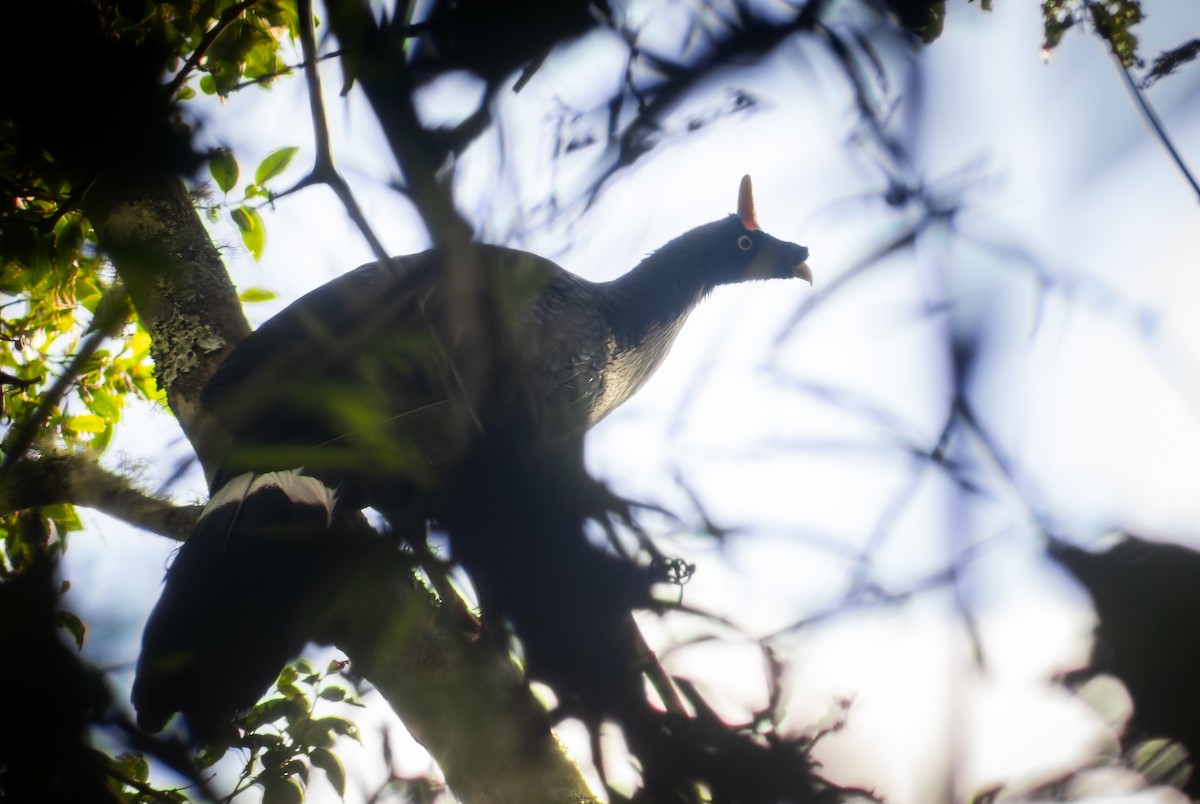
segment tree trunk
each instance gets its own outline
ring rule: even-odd
[[[151,338],[157,381],[166,393],[169,405],[195,449],[208,476],[226,443],[222,433],[206,416],[200,406],[200,392],[221,361],[250,331],[232,283],[179,177],[167,176],[130,181],[121,177],[100,176],[86,191],[81,204],[126,286],[139,317]]]

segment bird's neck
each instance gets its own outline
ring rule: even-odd
[[[661,364],[682,327],[687,316],[709,289],[696,279],[696,266],[665,259],[656,254],[651,256],[631,272],[617,280],[596,286],[600,293],[611,340],[608,349],[603,392],[593,405],[590,416],[591,423],[595,423],[637,391]]]
[[[689,260],[680,260],[681,255],[660,251],[648,257],[625,276],[601,286],[618,350],[640,344],[666,352],[686,317],[711,288],[703,281],[703,272]]]

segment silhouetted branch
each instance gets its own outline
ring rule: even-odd
[[[230,89],[230,93],[257,86],[267,83],[277,78],[289,75],[297,70],[305,69],[314,61],[306,58],[297,64],[290,64],[278,69],[241,82],[235,85]],[[320,62],[341,57],[343,55],[341,50],[335,50],[316,56],[315,61]]]
[[[802,319],[808,316],[842,288],[864,275],[870,270],[883,264],[884,258],[913,246],[920,235],[930,222],[928,218],[923,218],[906,231],[862,258],[832,279],[813,291],[797,309],[774,339],[773,345],[776,349],[791,335]]]
[[[313,19],[312,0],[298,0],[298,12],[300,23],[300,37],[304,59],[303,63],[311,118],[313,124],[315,153],[313,166],[309,174],[292,187],[274,196],[272,201],[317,183],[325,184],[334,192],[378,260],[385,261],[390,256],[366,219],[349,186],[334,164],[332,153],[332,143],[325,110],[319,67],[321,57],[317,54]]]
[[[1098,34],[1110,44],[1110,54],[1113,58],[1127,89],[1133,98],[1143,116],[1167,151],[1186,181],[1200,201],[1200,185],[1173,144],[1160,119],[1129,70],[1117,49],[1110,41],[1104,26],[1097,25]],[[1092,12],[1093,22],[1096,23],[1098,18],[1089,0],[1084,0],[1084,8]]]

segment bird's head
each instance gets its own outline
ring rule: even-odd
[[[745,176],[741,182],[736,213],[718,221],[698,227],[674,240],[659,250],[649,262],[664,263],[670,266],[668,270],[682,286],[697,283],[701,292],[705,293],[718,286],[756,280],[799,277],[812,284],[812,273],[806,262],[809,253],[806,247],[776,238],[763,231],[756,216],[750,176]]]
[[[812,273],[806,262],[809,254],[807,247],[775,238],[763,231],[757,219],[750,175],[745,175],[742,180],[739,191],[737,212],[729,217],[721,231],[726,242],[721,244],[726,254],[725,260],[733,273],[725,282],[734,282],[759,279],[800,277],[812,284]]]

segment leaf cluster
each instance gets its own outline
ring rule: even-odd
[[[333,714],[316,715],[319,702],[362,707],[362,703],[350,688],[333,680],[341,675],[348,662],[333,660],[321,671],[316,671],[308,661],[301,659],[284,668],[276,682],[274,690],[236,723],[226,739],[205,746],[197,760],[201,768],[213,765],[231,749],[245,749],[248,754],[239,785],[230,797],[255,784],[263,789],[263,802],[278,804],[302,801],[311,781],[311,769],[319,769],[340,797],[345,797],[346,773],[333,748],[338,736],[360,741],[357,725],[345,716]]]
[[[1043,42],[1043,52],[1049,54],[1060,44],[1067,31],[1085,22],[1090,22],[1093,32],[1107,43],[1112,53],[1126,69],[1144,66],[1144,61],[1139,52],[1139,39],[1135,32],[1135,27],[1145,19],[1141,0],[1044,0],[1042,7],[1044,37]]]
[[[265,249],[266,241],[265,224],[257,209],[247,203],[256,198],[270,200],[275,196],[267,184],[287,169],[299,149],[293,146],[277,148],[263,158],[255,171],[254,181],[246,185],[243,191],[245,202],[232,208],[230,216],[241,236],[243,243],[255,260],[260,259]],[[211,156],[208,163],[210,174],[218,187],[226,196],[236,188],[240,175],[240,168],[236,156],[230,150],[219,150]],[[242,301],[247,302],[265,301],[275,296],[266,291],[257,291],[250,295],[243,294]],[[220,219],[220,207],[214,206],[208,209],[210,219],[215,221]]]
[[[1131,29],[1143,20],[1140,0],[1044,0],[1042,7],[1044,36],[1043,43],[1043,52],[1049,54],[1060,44],[1067,31],[1090,19],[1097,34],[1108,42],[1113,52],[1125,67],[1141,66],[1142,62],[1137,53],[1138,40]]]
[[[149,41],[175,55],[180,69],[172,84],[180,100],[195,96],[195,88],[186,81],[198,73],[198,87],[206,94],[226,95],[244,81],[267,81],[284,69],[279,50],[284,35],[294,39],[298,31],[298,17],[295,0],[202,0],[196,3],[177,0],[124,0],[114,5],[110,18],[113,34],[125,39],[142,42]]]

